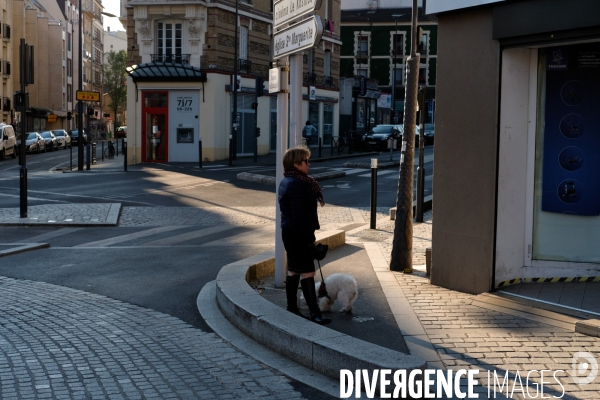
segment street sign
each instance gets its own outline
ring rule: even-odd
[[[280,87],[279,70],[278,68],[273,68],[269,69],[269,93],[277,93],[280,91]]]
[[[274,3],[273,23],[274,29],[285,23],[289,22],[294,19],[299,18],[313,11],[320,9],[323,0],[282,0]]]
[[[315,46],[320,42],[323,30],[323,26],[319,16],[313,16],[274,34],[274,54],[273,58],[277,59],[290,54]]]
[[[88,101],[99,102],[100,100],[100,92],[90,91],[81,91],[77,90],[76,93],[76,100],[84,101]]]
[[[309,100],[316,100],[316,88],[313,86],[309,86]]]
[[[57,115],[55,114],[48,114],[47,118],[47,122],[56,122],[57,120]]]

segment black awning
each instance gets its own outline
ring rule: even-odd
[[[134,82],[165,81],[172,82],[188,82],[193,81],[202,82],[206,82],[206,76],[201,69],[193,66],[176,63],[158,62],[152,62],[133,66],[127,68],[127,72],[132,78]]]

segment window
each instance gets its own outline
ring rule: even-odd
[[[395,82],[393,83],[397,86],[402,86],[403,82],[403,68],[401,67],[395,67],[391,72],[391,77],[390,82]]]
[[[172,62],[175,60],[170,56],[182,54],[182,23],[167,23],[159,22],[157,25],[157,51],[159,55],[166,56],[163,60],[166,62]]]
[[[404,35],[400,34],[396,34],[392,33],[391,53],[392,57],[403,57],[404,55]]]
[[[368,70],[365,68],[357,68],[356,73],[357,76],[361,76],[368,77]]]
[[[368,49],[369,37],[365,35],[362,35],[357,37],[356,57],[359,58],[368,58]]]
[[[324,76],[331,76],[330,68],[331,64],[331,51],[327,50],[325,51],[324,64]]]
[[[313,48],[309,48],[307,54],[308,55],[307,60],[307,69],[308,73],[312,73],[313,71],[314,50]]]
[[[244,26],[240,26],[239,55],[239,59],[242,60],[248,60],[248,27]]]
[[[71,51],[71,34],[67,32],[67,50],[70,51]]]
[[[72,85],[68,84],[67,87],[67,102],[72,102]]]
[[[420,50],[420,54],[422,59],[426,57],[428,54],[428,33],[423,33],[422,38],[422,44],[419,50]]]
[[[68,77],[72,77],[72,59],[68,59],[67,62],[67,75]]]
[[[419,85],[426,85],[427,83],[427,67],[420,67],[419,70]]]

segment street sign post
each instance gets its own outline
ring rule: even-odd
[[[269,93],[278,93],[280,90],[279,69],[280,68],[272,68],[270,69],[269,70]]]
[[[315,10],[320,9],[323,0],[305,0],[301,1],[295,0],[282,0],[274,3],[273,23],[274,29],[294,19],[299,18]]]
[[[320,42],[323,30],[323,26],[319,16],[313,16],[274,34],[274,60],[314,46]]]

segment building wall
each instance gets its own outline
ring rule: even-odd
[[[4,104],[6,100],[10,101],[11,108],[6,109],[2,108],[1,121],[8,124],[12,123],[11,118],[11,109],[14,109],[13,99],[14,87],[13,73],[17,68],[17,64],[13,56],[13,48],[15,41],[17,31],[12,30],[15,26],[12,22],[13,18],[13,2],[10,0],[6,0],[1,3],[1,15],[3,24],[7,24],[11,26],[11,37],[10,40],[2,40],[1,54],[2,70],[2,82],[0,95],[2,98],[2,104]],[[10,74],[8,74],[7,63],[10,63]]]
[[[460,14],[440,15],[438,19],[439,34],[438,45],[436,125],[435,166],[434,172],[435,192],[433,209],[436,219],[433,229],[433,260],[431,276],[431,283],[452,289],[473,293],[490,291],[494,257],[497,143],[500,50],[498,42],[492,40],[492,9],[485,8],[466,11]]]

